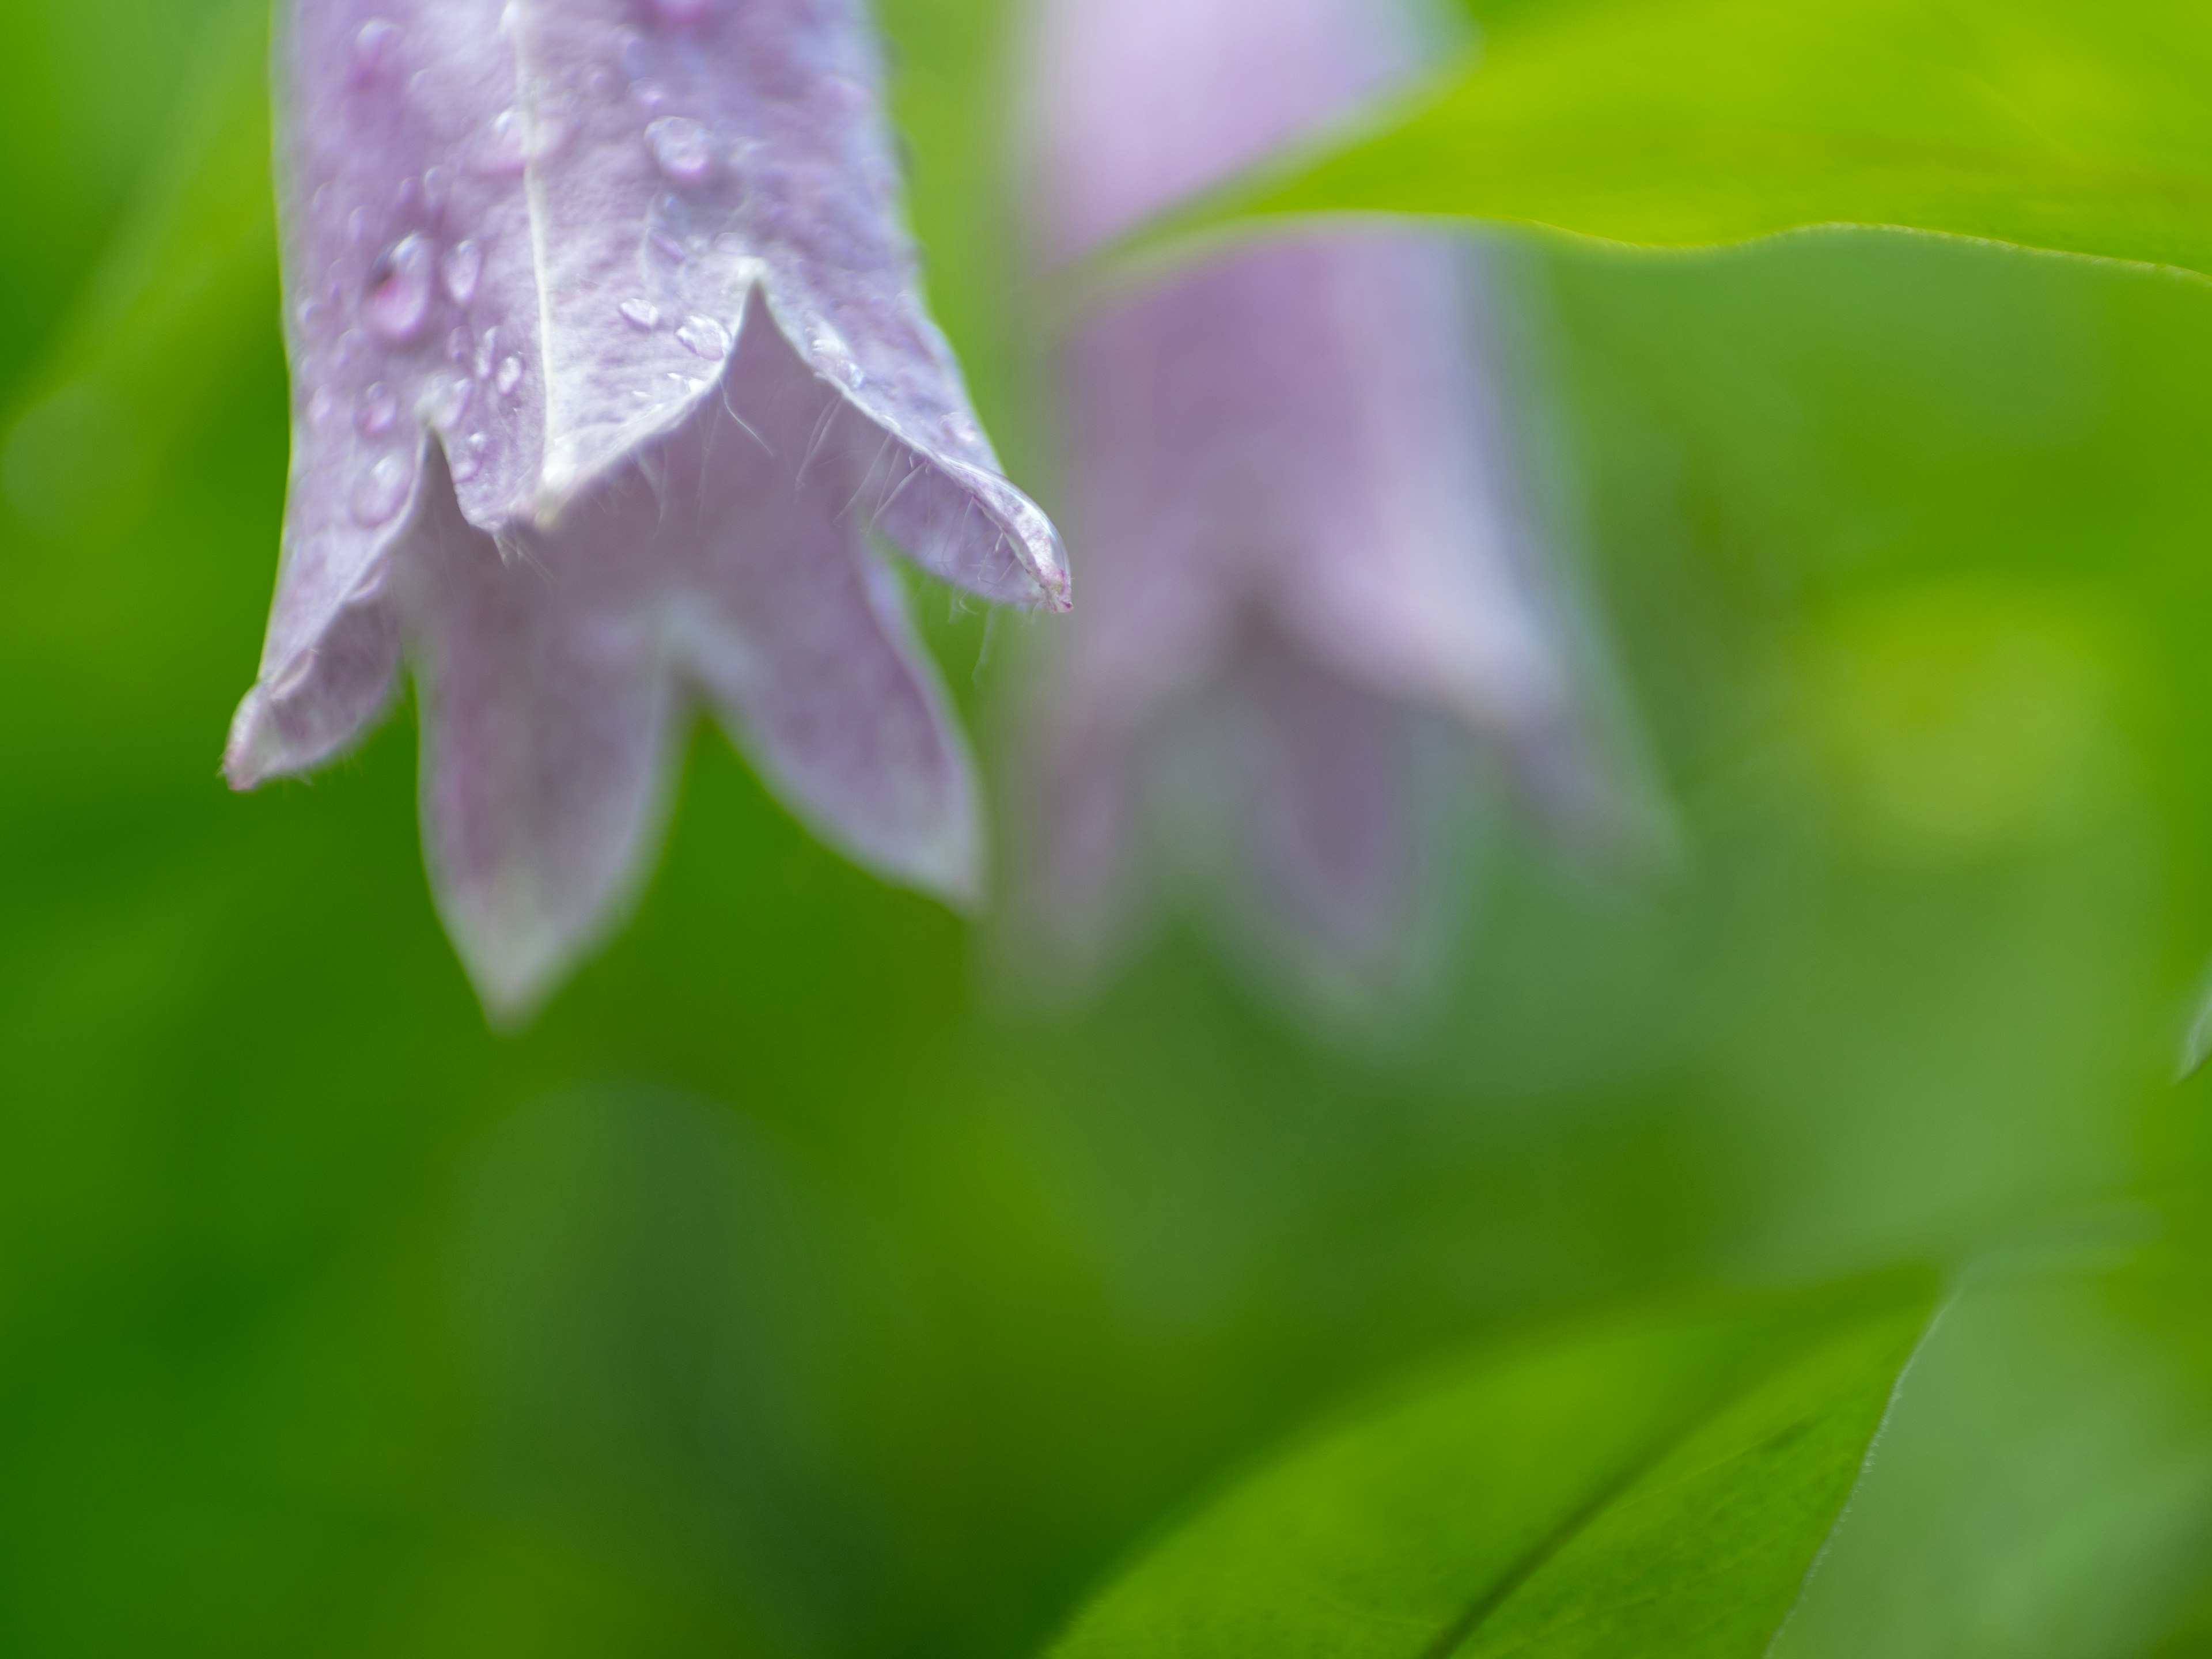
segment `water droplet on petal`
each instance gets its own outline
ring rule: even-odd
[[[404,505],[413,478],[413,463],[403,453],[389,453],[379,459],[357,483],[350,501],[353,516],[365,528],[375,528],[390,521]]]
[[[502,360],[498,368],[495,383],[501,396],[513,396],[523,379],[524,367],[519,356],[511,356]]]
[[[398,411],[398,399],[389,386],[379,381],[362,393],[356,408],[356,424],[364,435],[377,436],[389,431],[396,422]]]
[[[315,389],[308,401],[307,410],[307,419],[312,425],[318,427],[326,426],[337,412],[337,399],[327,387]]]
[[[449,361],[457,365],[465,364],[468,362],[473,343],[470,331],[464,325],[451,330],[446,343],[446,354]]]
[[[422,177],[422,194],[425,205],[432,215],[442,216],[450,204],[452,190],[452,173],[444,167],[434,166],[426,170]]]
[[[943,416],[940,428],[947,440],[957,447],[970,447],[980,442],[982,435],[980,428],[973,419],[963,414],[954,412]]]
[[[658,328],[660,321],[659,309],[651,302],[640,298],[624,300],[619,306],[620,312],[625,319],[641,331],[651,331]]]
[[[475,147],[475,167],[481,172],[494,176],[515,174],[524,170],[529,159],[527,125],[520,109],[508,108],[490,119],[481,131]]]
[[[497,356],[500,331],[497,326],[487,330],[477,346],[474,364],[476,377],[480,380],[489,379]]]
[[[324,308],[313,299],[301,301],[295,308],[295,316],[301,331],[312,335],[320,331],[325,318]]]
[[[402,343],[418,336],[428,315],[432,296],[433,250],[425,238],[418,235],[407,237],[380,258],[371,273],[372,288],[363,311],[372,329],[387,342]]]
[[[347,222],[347,234],[349,243],[358,246],[368,240],[369,228],[368,216],[365,207],[356,207],[349,216]]]
[[[678,115],[654,121],[647,128],[647,137],[661,172],[673,182],[684,185],[696,185],[705,179],[713,170],[714,161],[710,134],[700,122]]]
[[[472,300],[478,288],[483,268],[483,256],[482,247],[473,240],[464,240],[449,251],[441,262],[441,277],[446,292],[455,304],[465,306]]]
[[[678,341],[696,356],[709,361],[719,362],[726,355],[732,343],[730,332],[717,319],[702,315],[693,315],[677,331]]]
[[[450,464],[452,476],[457,483],[465,483],[477,477],[483,468],[485,453],[489,446],[488,434],[479,432],[471,435],[465,447],[453,456]]]
[[[349,82],[356,88],[366,84],[381,72],[392,47],[401,32],[397,25],[384,18],[372,18],[362,25],[352,41]]]
[[[430,412],[434,424],[441,430],[448,429],[459,424],[466,413],[473,397],[475,382],[466,378],[458,378],[446,381],[435,392]]]

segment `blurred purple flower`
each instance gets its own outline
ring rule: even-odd
[[[1069,519],[1086,566],[1085,611],[1062,634],[1029,746],[1036,829],[1023,883],[1031,925],[1073,969],[1094,968],[1152,908],[1167,862],[1226,862],[1205,874],[1240,899],[1243,934],[1298,987],[1351,1009],[1397,1000],[1443,935],[1451,858],[1433,832],[1439,774],[1461,768],[1450,731],[1480,733],[1545,806],[1565,811],[1589,786],[1559,622],[1512,496],[1492,394],[1469,329],[1483,320],[1480,267],[1471,249],[1409,231],[1337,225],[1238,246],[1109,301],[1073,331],[1062,356]],[[1392,0],[1042,0],[1032,60],[1032,219],[1047,261],[1069,261],[1398,84],[1422,45],[1407,12]]]
[[[974,892],[979,851],[968,757],[867,535],[873,527],[931,572],[993,600],[1066,609],[1067,585],[1052,526],[1000,475],[947,348],[922,308],[861,0],[292,0],[277,45],[279,194],[295,410],[293,466],[278,586],[258,679],[235,718],[225,767],[237,788],[310,769],[350,744],[386,704],[404,653],[423,702],[423,823],[431,878],[453,939],[495,1014],[526,1013],[617,916],[649,855],[686,704],[710,705],[781,795],[828,838],[884,874],[958,899]]]

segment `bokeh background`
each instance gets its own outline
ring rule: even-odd
[[[1176,934],[1081,1007],[1045,1011],[1008,992],[992,933],[871,880],[807,839],[711,731],[693,744],[669,851],[635,922],[521,1036],[490,1034],[432,915],[416,841],[411,713],[317,781],[234,798],[215,769],[228,714],[252,676],[272,577],[287,452],[256,4],[229,0],[6,0],[0,27],[0,1651],[73,1655],[1018,1656],[1038,1652],[1082,1595],[1186,1505],[1301,1424],[1417,1364],[1518,1324],[1682,1285],[1792,1284],[1915,1258],[1944,1264],[1960,1288],[1783,1651],[1802,1656],[2212,1653],[2212,1351],[2203,1344],[2206,1083],[2173,1081],[2212,944],[2212,294],[2185,280],[1911,237],[1819,234],[1723,254],[1637,258],[1501,240],[1520,325],[1522,418],[1676,827],[1673,859],[1629,872],[1560,859],[1504,811],[1467,845],[1472,919],[1440,1006],[1384,1049],[1321,1041]],[[1036,317],[1006,211],[1014,9],[1000,0],[885,0],[897,102],[935,302],[1015,475],[1051,498]],[[1050,623],[988,618],[918,583],[932,644],[978,730],[996,730]]]

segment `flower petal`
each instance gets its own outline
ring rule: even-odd
[[[1086,607],[1074,620],[1031,740],[1049,783],[1044,836],[1066,841],[1031,900],[1039,933],[1103,936],[1115,862],[1164,866],[1203,839],[1209,878],[1235,896],[1239,944],[1310,1004],[1381,1006],[1433,963],[1451,870],[1430,848],[1434,715],[1473,729],[1509,754],[1543,806],[1587,800],[1588,734],[1567,629],[1521,503],[1478,327],[1492,314],[1477,253],[1463,245],[1401,228],[1303,227],[1170,271],[1079,319],[1062,355],[1071,519],[1089,559]],[[1074,258],[1395,85],[1417,59],[1413,7],[1395,0],[1042,0],[1030,84],[1033,223],[1047,259]],[[1121,892],[1144,894],[1147,871],[1114,875]]]
[[[1236,884],[1242,890],[1240,926],[1278,972],[1296,971],[1308,996],[1338,1006],[1403,995],[1431,959],[1443,902],[1435,861],[1423,857],[1415,720],[1404,708],[1316,666],[1300,652],[1264,641],[1250,648],[1238,678],[1243,858],[1236,860]]]
[[[276,52],[287,337],[294,373],[294,461],[282,568],[257,690],[240,714],[228,769],[240,787],[315,763],[342,745],[384,704],[384,691],[359,683],[364,654],[325,637],[383,585],[382,563],[416,504],[427,428],[444,444],[465,510],[479,524],[495,524],[526,495],[538,471],[543,415],[535,392],[538,305],[514,58],[500,27],[501,0],[324,0],[286,8]]]
[[[910,635],[903,594],[866,544],[867,475],[848,455],[806,455],[810,441],[840,402],[763,318],[745,328],[731,368],[726,398],[671,442],[665,487],[672,502],[694,501],[702,530],[691,590],[698,598],[673,620],[682,659],[772,787],[830,841],[881,873],[962,902],[977,896],[980,848],[971,768],[936,680]]]
[[[520,1014],[619,916],[654,848],[678,679],[688,680],[715,706],[774,789],[831,842],[883,874],[961,901],[975,896],[979,849],[972,777],[939,687],[907,633],[902,598],[867,546],[861,470],[846,456],[809,453],[828,411],[842,404],[762,317],[745,329],[719,395],[582,497],[551,528],[516,527],[501,542],[469,526],[434,486],[416,530],[396,553],[408,634],[424,692],[425,826],[432,872],[449,925],[490,1007]]]
[[[524,0],[516,11],[536,154],[531,172],[546,294],[549,426],[542,505],[550,516],[646,439],[673,426],[706,396],[713,370],[732,347],[754,285],[764,287],[776,325],[854,412],[828,440],[872,458],[889,439],[916,477],[880,514],[884,532],[927,568],[994,599],[1066,609],[1067,580],[1056,538],[1043,514],[1005,481],[974,416],[952,356],[921,305],[915,252],[899,216],[899,177],[879,100],[879,65],[859,0]]]
[[[465,520],[448,490],[432,489],[400,562],[400,587],[423,712],[422,805],[427,862],[447,926],[489,1011],[501,1020],[526,1018],[568,968],[619,920],[655,844],[672,756],[672,686],[653,614],[640,596],[623,604],[590,554],[601,549],[521,533],[504,545]]]

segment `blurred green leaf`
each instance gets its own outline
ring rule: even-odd
[[[1763,0],[1565,0],[1510,9],[1494,21],[1479,64],[1329,155],[1279,165],[1177,222],[1183,229],[1231,212],[1387,211],[1501,220],[1614,241],[1672,247],[1729,244],[1810,225],[1902,227],[2212,273],[2212,128],[2203,93],[2212,82],[2212,15],[2200,7],[2143,0],[2086,8],[2044,0],[1881,0],[1777,6]]]
[[[1994,1251],[1968,1273],[1919,1353],[1883,1431],[1881,1445],[1788,1627],[1771,1650],[1777,1659],[2136,1659],[2179,1635],[2212,1607],[2205,1565],[2212,1525],[2212,1402],[2199,1334],[2207,1283],[2203,1264],[2157,1246],[2126,1248],[2150,1217],[2120,1212]]]
[[[1851,1486],[1929,1310],[1925,1286],[1887,1285],[1759,1311],[1618,1322],[1488,1358],[1359,1420],[1258,1476],[1208,1510],[1092,1606],[1060,1650],[1060,1659],[1172,1652],[1182,1656],[1543,1654],[1758,1656],[1785,1618]]]
[[[210,19],[198,75],[165,145],[44,355],[10,400],[0,472],[7,502],[29,526],[52,538],[90,525],[114,525],[146,503],[164,459],[202,417],[207,396],[265,336],[276,285],[276,248],[264,89],[268,23],[258,9],[231,4]]]

